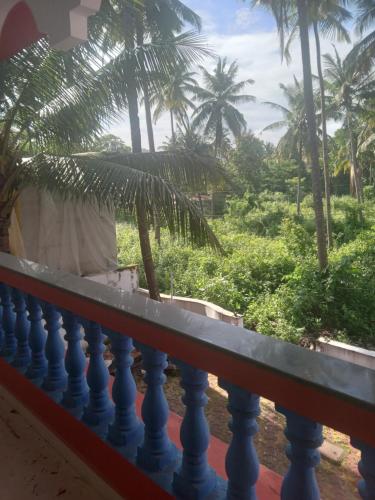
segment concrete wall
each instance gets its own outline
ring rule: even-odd
[[[197,299],[182,297],[175,297],[175,295],[171,301],[170,295],[161,294],[162,301],[176,305],[176,306],[186,310],[231,324],[235,326],[243,327],[243,317],[235,314],[222,308],[221,307],[209,302]],[[148,295],[148,290],[140,288],[139,287],[138,292],[144,295]]]
[[[138,272],[137,266],[130,266],[105,273],[94,275],[85,276],[85,278],[109,286],[122,289],[129,292],[133,292],[137,290],[139,285],[139,281]]]
[[[368,350],[358,347],[335,341],[328,341],[323,338],[320,338],[317,343],[316,350],[331,356],[375,370],[375,351]]]
[[[182,297],[175,297],[171,300],[171,295],[161,294],[162,302],[171,303],[181,308],[198,314],[225,322],[236,326],[243,327],[243,318],[212,303],[197,299]],[[126,291],[139,293],[148,297],[148,290],[139,288],[139,279],[137,266],[129,266],[118,270],[95,275],[85,276],[85,278],[109,286],[122,289]]]

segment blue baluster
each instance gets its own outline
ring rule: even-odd
[[[16,313],[15,330],[15,334],[17,341],[17,349],[12,365],[17,368],[22,372],[26,372],[31,360],[31,352],[29,342],[30,323],[27,317],[25,294],[17,289],[13,289],[13,293],[12,293],[14,305],[14,312]]]
[[[253,436],[258,430],[258,425],[255,418],[260,415],[259,401],[260,397],[220,379],[219,385],[228,392],[228,409],[232,417],[229,427],[233,435],[226,457],[226,469],[228,480],[227,499],[256,500],[256,494],[255,487],[259,474],[259,463],[255,447],[253,443]]]
[[[166,378],[164,371],[167,366],[167,355],[148,346],[143,345],[139,345],[142,354],[143,364],[146,374],[144,379],[147,385],[146,391],[142,406],[142,417],[145,424],[145,431],[144,442],[138,451],[137,460],[137,464],[149,472],[158,472],[164,470],[175,463],[177,459],[177,450],[168,437],[167,426],[169,411],[168,405],[163,388]]]
[[[114,423],[110,426],[109,431],[108,438],[111,443],[117,446],[131,447],[134,455],[137,447],[143,439],[143,425],[137,417],[135,404],[136,396],[136,386],[134,378],[131,371],[133,360],[131,353],[133,349],[133,344],[130,338],[115,332],[107,331],[108,335],[111,341],[111,350],[114,356],[114,360],[116,368],[115,378],[112,391],[112,397],[115,403],[115,416]]]
[[[67,349],[65,359],[65,368],[68,374],[68,380],[67,389],[63,396],[62,404],[78,417],[82,416],[83,407],[88,403],[88,388],[85,371],[86,369],[86,358],[81,345],[82,334],[81,333],[81,326],[77,317],[72,313],[68,311],[62,311],[63,325],[62,325],[66,332],[65,339],[67,342]]]
[[[180,437],[183,448],[183,458],[181,467],[178,472],[174,474],[173,485],[174,492],[181,498],[196,499],[200,499],[204,498],[214,491],[217,483],[215,474],[208,464],[207,459],[207,450],[209,443],[209,430],[207,421],[204,412],[204,408],[207,403],[207,397],[204,392],[208,386],[208,380],[207,373],[203,371],[192,367],[183,363],[177,362],[181,369],[181,386],[186,391],[182,399],[186,407],[184,416],[180,431]]]
[[[351,441],[352,446],[361,451],[361,459],[358,465],[359,471],[363,478],[358,483],[358,489],[360,496],[363,500],[375,500],[375,448],[362,442],[359,440],[352,438]]]
[[[289,442],[286,453],[291,463],[288,471],[283,481],[281,495],[281,500],[319,500],[320,496],[318,484],[316,479],[315,468],[320,463],[320,454],[318,448],[323,443],[322,428],[321,424],[316,423],[291,411],[281,407],[276,407],[277,411],[285,415],[287,424],[285,434]]]
[[[114,408],[109,396],[108,384],[110,375],[103,358],[103,353],[105,349],[103,344],[104,336],[100,325],[91,321],[85,324],[85,339],[88,343],[88,351],[90,355],[89,365],[87,375],[87,380],[89,387],[89,405],[84,409],[83,420],[89,425],[96,428],[95,430],[102,436],[106,434],[108,426],[114,415]]]
[[[60,335],[60,314],[52,304],[44,303],[43,307],[44,317],[46,323],[45,328],[48,333],[46,343],[46,355],[48,362],[48,367],[47,374],[42,384],[42,388],[52,393],[51,396],[57,401],[61,401],[63,391],[65,390],[67,382],[67,375],[64,366],[65,345]]]
[[[17,342],[14,331],[15,327],[15,323],[16,317],[13,309],[13,305],[11,299],[11,290],[9,286],[4,284],[0,284],[0,296],[2,301],[3,313],[3,318],[4,340],[3,346],[0,354],[8,361],[12,361],[16,352],[17,346]]]
[[[27,299],[29,314],[28,318],[30,322],[29,344],[31,349],[31,364],[26,372],[26,376],[37,384],[41,384],[42,381],[47,372],[47,360],[45,355],[46,333],[42,323],[42,311],[39,300],[36,297],[29,295]]]

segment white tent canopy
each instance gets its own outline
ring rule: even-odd
[[[15,255],[46,265],[52,268],[80,275],[88,275],[104,273],[117,269],[117,253],[115,217],[113,212],[103,207],[99,207],[93,204],[65,201],[46,192],[41,192],[31,188],[26,188],[20,195],[12,214],[12,221],[10,229],[10,238],[11,252]]]

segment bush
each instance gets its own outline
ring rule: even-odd
[[[229,202],[228,211],[224,219],[212,221],[212,226],[225,250],[225,255],[219,255],[206,248],[193,248],[176,239],[170,238],[166,230],[162,229],[162,243],[160,248],[152,239],[153,252],[161,291],[170,294],[172,276],[174,294],[204,299],[237,313],[244,314],[246,325],[262,333],[298,343],[313,339],[324,332],[356,344],[375,346],[374,334],[375,322],[375,207],[372,201],[363,202],[360,213],[357,202],[349,197],[332,197],[335,245],[329,256],[329,270],[323,274],[318,271],[315,242],[315,225],[311,196],[306,196],[302,203],[302,214],[297,218],[295,203],[289,203],[285,194],[265,192],[257,196],[248,194],[242,198],[235,198]],[[141,286],[146,287],[136,227],[121,222],[118,226],[118,252],[120,265],[139,263]]]
[[[291,341],[315,338],[325,331],[348,342],[375,347],[375,337],[374,333],[375,315],[375,231],[369,231],[363,233],[354,241],[333,252],[330,257],[329,270],[321,274],[317,269],[315,259],[310,259],[297,265],[295,270],[286,278],[286,282],[277,289],[274,294],[265,294],[249,305],[245,317],[247,325],[265,334],[272,335]]]

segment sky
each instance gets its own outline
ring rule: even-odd
[[[256,97],[256,103],[247,103],[239,106],[239,110],[244,114],[249,129],[262,139],[276,144],[283,133],[283,130],[268,132],[262,131],[266,126],[283,118],[279,112],[263,104],[264,100],[285,104],[283,93],[279,87],[280,83],[287,84],[292,83],[294,74],[298,79],[302,79],[302,69],[299,40],[295,41],[291,49],[292,61],[289,65],[281,61],[278,35],[273,18],[261,8],[252,9],[248,7],[250,0],[185,0],[185,4],[201,16],[204,34],[210,47],[217,56],[228,57],[228,61],[237,60],[239,67],[239,79],[243,80],[251,78],[256,82],[247,87],[247,93]],[[160,147],[166,137],[171,135],[169,118],[166,113],[154,126],[156,146]],[[124,117],[110,128],[109,132],[120,136],[126,143],[130,145],[130,133],[126,113]],[[144,111],[141,109],[140,116],[144,149],[148,147]],[[322,53],[332,52],[333,48],[331,40],[322,40]],[[334,42],[342,57],[348,52],[349,48],[347,44]],[[213,69],[216,60],[207,59],[204,64],[208,70]],[[316,74],[314,43],[311,48],[313,70]],[[339,125],[332,122],[329,126],[329,132],[333,132]]]

